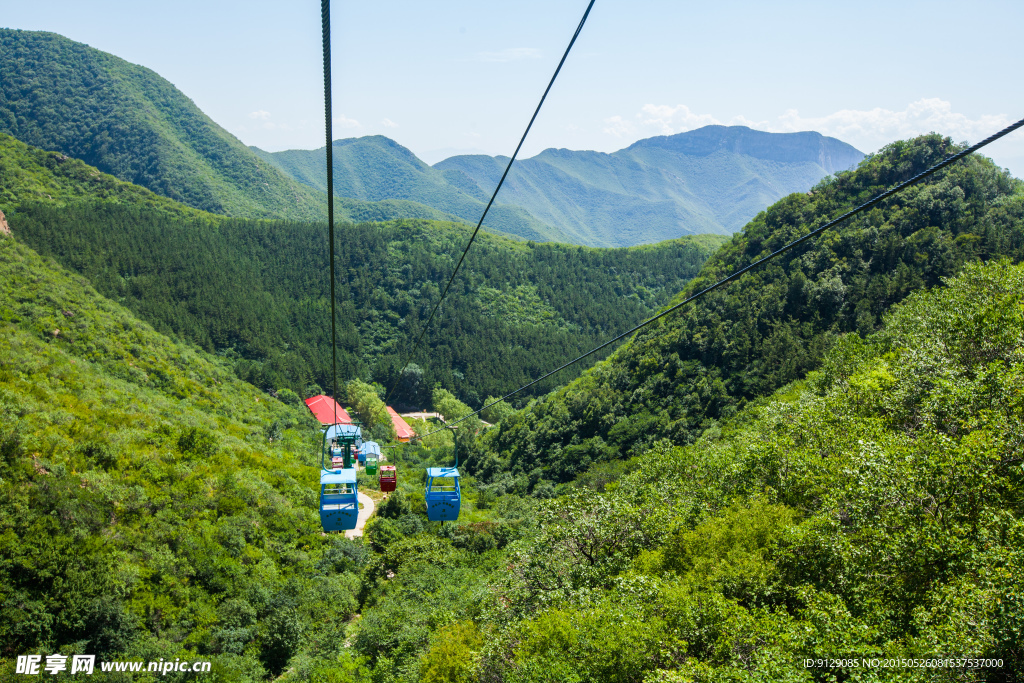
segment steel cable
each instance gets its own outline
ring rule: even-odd
[[[396,378],[385,398],[385,404],[389,400],[400,380],[401,376],[419,345],[436,313],[447,294],[495,199],[502,186],[536,119],[542,106],[584,25],[596,0],[590,0],[588,5],[533,114],[521,138],[483,212],[457,264],[438,301],[428,317],[399,370]]]
[[[330,291],[331,305],[332,376],[333,380],[332,397],[334,404],[334,424],[338,423],[337,406],[337,368],[335,274],[335,252],[334,225],[332,135],[331,48],[330,23],[330,0],[322,0],[321,7],[323,51],[323,65],[325,104],[327,195],[328,207],[329,251]]]

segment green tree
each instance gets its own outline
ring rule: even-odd
[[[471,621],[460,621],[448,625],[438,631],[429,649],[423,654],[420,665],[420,680],[424,683],[469,683],[477,679],[473,674],[473,657],[483,644],[484,640],[475,623]]]

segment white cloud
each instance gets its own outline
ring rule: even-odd
[[[357,120],[348,118],[342,114],[332,118],[332,127],[343,128],[358,128],[362,126]]]
[[[381,122],[382,125],[389,128],[396,128],[400,126],[396,123],[387,118],[383,118]]]
[[[542,50],[535,48],[509,48],[495,52],[481,52],[477,54],[479,61],[490,62],[509,62],[527,59],[536,59],[542,57]]]
[[[770,132],[814,131],[843,140],[866,152],[873,151],[890,142],[934,131],[960,141],[975,142],[1007,126],[1012,121],[1005,115],[982,115],[974,119],[953,110],[951,103],[938,98],[926,98],[911,103],[900,112],[876,107],[870,110],[843,110],[820,117],[802,117],[796,109],[788,110],[773,121],[766,120],[756,121],[739,114],[724,122],[712,115],[693,112],[687,105],[669,105],[647,104],[630,120],[617,115],[604,120],[603,132],[619,138],[628,137],[677,134],[708,125],[741,125]],[[1024,141],[1024,130],[1010,136]]]
[[[636,127],[621,116],[617,115],[604,120],[605,126],[602,130],[603,132],[620,138],[634,136],[636,132]]]
[[[778,118],[779,124],[773,129],[783,132],[814,130],[849,142],[866,150],[874,150],[896,139],[902,139],[930,132],[935,132],[952,137],[956,141],[976,142],[1006,126],[1011,122],[1006,115],[982,115],[975,119],[953,111],[951,103],[937,98],[928,98],[913,102],[900,112],[879,108],[868,110],[843,110],[821,117],[802,117],[797,110],[788,110]]]
[[[271,117],[270,113],[264,110],[258,110],[248,114],[248,118],[253,119],[267,120]]]
[[[693,112],[685,105],[680,104],[675,107],[664,105],[646,104],[637,115],[641,126],[657,129],[661,135],[668,135],[679,132],[683,132],[709,125],[720,125],[720,121],[710,114],[697,114]]]
[[[762,130],[768,130],[771,128],[768,121],[753,121],[742,115],[737,115],[730,119],[727,125],[734,126],[745,126],[753,129]]]

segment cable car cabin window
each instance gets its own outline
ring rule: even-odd
[[[456,492],[459,488],[455,479],[451,477],[440,477],[432,479],[430,490],[433,492]]]
[[[332,483],[323,485],[323,496],[334,496],[345,495],[350,496],[355,493],[355,485],[350,483]]]

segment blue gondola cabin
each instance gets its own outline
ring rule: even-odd
[[[333,471],[322,471],[320,479],[320,515],[323,529],[328,532],[350,530],[356,527],[359,512],[356,483],[356,469],[340,469]]]
[[[427,509],[427,516],[430,521],[456,521],[459,515],[461,503],[461,494],[458,468],[428,468],[425,496]]]

